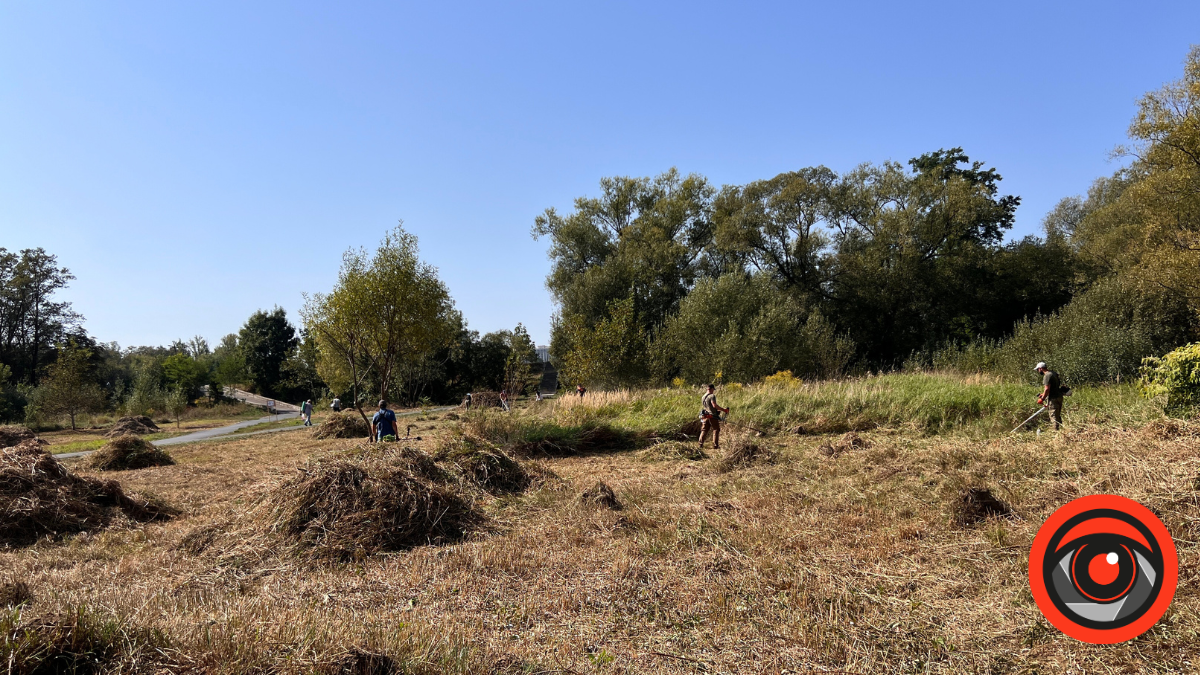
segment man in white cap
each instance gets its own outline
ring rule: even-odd
[[[1043,375],[1043,392],[1037,397],[1037,403],[1048,408],[1050,417],[1053,423],[1053,428],[1058,431],[1062,422],[1062,411],[1064,399],[1059,375],[1048,368],[1046,362],[1038,362],[1034,370]]]

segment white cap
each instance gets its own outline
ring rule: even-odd
[[[1047,366],[1045,362],[1038,362],[1036,366],[1034,368],[1035,371],[1047,368]]]

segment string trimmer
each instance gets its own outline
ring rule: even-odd
[[[1043,406],[1026,420],[1013,429],[1010,433],[1014,433],[1026,425],[1033,420],[1038,416],[1047,410],[1047,406]]]

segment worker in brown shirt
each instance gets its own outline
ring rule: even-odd
[[[699,439],[700,446],[702,449],[709,429],[713,431],[713,449],[719,449],[720,423],[720,413],[730,411],[718,405],[716,398],[714,385],[708,384],[706,388],[706,392],[702,399],[701,422],[701,431]]]

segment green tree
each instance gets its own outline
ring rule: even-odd
[[[52,356],[53,345],[66,341],[68,333],[79,325],[82,318],[72,310],[70,303],[55,300],[54,295],[75,279],[67,269],[58,267],[56,258],[41,248],[21,250],[18,255],[0,247],[0,362],[9,366],[15,381],[36,386],[42,368]]]
[[[756,181],[743,186],[726,186],[717,197],[714,208],[715,239],[717,247],[742,261],[760,273],[768,275],[782,288],[809,294],[819,293],[826,278],[821,271],[821,258],[830,243],[829,232],[833,225],[829,219],[834,216],[831,200],[838,178],[834,172],[822,166],[781,174],[769,180]]]
[[[177,353],[166,358],[163,363],[162,368],[168,387],[181,389],[190,400],[198,397],[203,386],[209,383],[210,377],[209,370],[204,363],[198,361],[187,353]]]
[[[576,315],[563,319],[558,327],[558,335],[567,346],[560,358],[562,378],[566,383],[590,386],[628,386],[647,381],[649,376],[648,363],[649,338],[634,309],[634,299],[631,297],[612,301],[608,304],[606,315],[590,327],[584,317]]]
[[[72,430],[76,430],[76,420],[78,415],[96,411],[103,405],[104,397],[91,372],[91,352],[78,346],[72,341],[58,347],[58,359],[49,366],[41,384],[33,392],[33,402],[40,413],[56,417],[65,416],[69,417]]]
[[[995,280],[990,263],[1000,251],[1002,235],[1011,225],[1018,198],[998,195],[999,174],[967,158],[959,148],[927,154],[911,160],[911,174],[895,163],[861,167],[843,177],[833,192],[833,254],[829,257],[830,301],[826,314],[837,317],[871,362],[878,365],[896,365],[910,354],[947,342],[974,339],[987,324],[993,309],[980,294]]]
[[[378,388],[379,398],[385,399],[406,366],[417,364],[451,343],[459,321],[446,288],[438,278],[436,269],[420,260],[416,237],[405,231],[401,225],[387,234],[372,256],[361,250],[350,250],[345,254],[337,283],[330,293],[307,296],[302,315],[306,332],[314,338],[317,346],[319,375],[335,390],[352,392],[354,404],[366,420],[361,408],[365,384],[372,381]]]
[[[612,326],[611,304],[630,300],[633,321],[649,328],[650,333],[674,312],[697,278],[713,266],[706,256],[711,250],[711,209],[714,190],[701,175],[681,176],[673,169],[653,178],[603,178],[600,197],[575,199],[575,211],[564,216],[549,208],[534,221],[533,237],[550,239],[551,272],[546,283],[559,307],[560,320],[555,323],[551,349],[560,360],[573,351],[576,364],[590,347],[572,343],[573,336],[581,339],[597,330],[605,320]],[[615,371],[596,374],[613,383],[622,380]]]
[[[834,377],[844,373],[855,351],[854,343],[837,331],[819,312],[786,293],[780,293],[767,272],[752,276],[735,273],[701,281],[683,303],[678,313],[669,319],[654,347],[656,376],[662,382],[677,375],[692,384],[711,382],[719,371],[725,380],[743,382],[755,380],[786,369],[803,377]]]
[[[238,347],[244,361],[249,383],[256,393],[277,397],[283,375],[282,368],[284,363],[292,354],[298,343],[295,328],[287,321],[286,312],[277,306],[272,312],[257,311],[251,316],[238,334]]]
[[[505,345],[507,353],[505,361],[503,388],[514,402],[517,397],[527,394],[530,389],[537,386],[541,379],[540,374],[534,370],[533,365],[537,360],[536,347],[523,325],[518,323],[514,330],[506,333]]]
[[[171,417],[176,423],[178,429],[181,424],[181,419],[190,404],[190,400],[186,391],[180,387],[175,387],[168,390],[163,400],[166,410]]]

